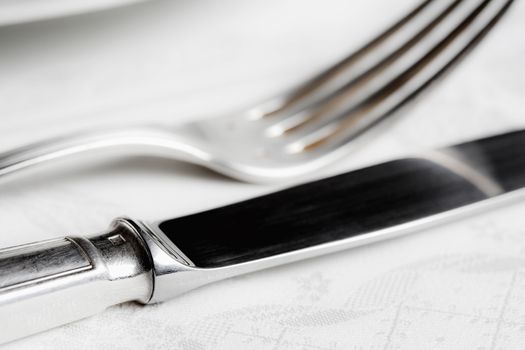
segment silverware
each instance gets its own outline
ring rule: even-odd
[[[55,159],[93,150],[119,147],[126,151],[166,156],[202,165],[237,179],[259,182],[298,176],[312,172],[347,154],[356,145],[353,141],[375,125],[387,119],[422,92],[449,69],[484,37],[508,8],[513,0],[486,0],[482,1],[425,1],[362,48],[298,88],[246,111],[218,118],[202,120],[179,126],[158,126],[102,131],[84,132],[35,143],[0,155],[0,176]]]
[[[144,303],[161,302],[214,281],[403,235],[495,205],[511,198],[518,198],[525,193],[525,129],[447,148],[415,157],[396,160],[303,185],[235,204],[179,218],[149,223],[118,218],[109,231],[88,237],[72,236],[0,250],[0,342],[5,342],[94,314],[112,305],[129,301]]]

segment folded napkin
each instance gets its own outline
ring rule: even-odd
[[[3,346],[9,349],[321,349],[524,349],[525,339],[525,203],[513,202],[494,210],[401,238],[215,283],[162,304],[143,307],[132,303],[116,306],[96,316]],[[29,141],[78,129],[159,121],[178,123],[198,115],[219,114],[256,102],[298,82],[346,54],[418,1],[402,0],[393,5],[380,0],[353,2],[342,0],[314,1],[289,0],[241,1],[178,1],[153,1],[100,13],[0,28],[0,115],[0,149],[4,150]],[[266,186],[240,183],[188,164],[137,157],[110,158],[99,154],[61,162],[0,180],[0,247],[69,234],[88,234],[104,230],[112,218],[122,215],[148,220],[173,217],[222,205],[282,188],[285,184]],[[502,22],[459,67],[413,107],[402,112],[397,122],[346,160],[314,176],[324,176],[424,150],[525,126],[525,65],[525,3],[517,1]]]

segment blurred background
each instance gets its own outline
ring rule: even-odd
[[[210,1],[168,0],[145,1],[87,13],[74,13],[98,7],[109,7],[110,3],[74,1],[48,1],[54,9],[39,15],[34,1],[0,1],[0,82],[0,151],[58,134],[86,128],[137,124],[154,121],[177,123],[200,117],[224,114],[263,100],[291,87],[354,50],[417,3],[413,0],[324,1],[282,0],[249,1],[235,0]],[[138,158],[106,158],[99,154],[61,162],[0,181],[0,221],[9,232],[0,236],[0,245],[4,246],[71,233],[89,233],[102,230],[113,217],[121,215],[144,219],[171,217],[209,208],[270,191],[285,185],[254,185],[236,182],[198,167],[169,160]],[[326,175],[432,148],[525,126],[525,3],[517,0],[509,12],[472,54],[413,107],[408,109],[391,128],[360,151],[317,176]],[[82,333],[80,323],[37,339],[50,347],[53,339],[65,340]],[[106,341],[112,336],[88,321]],[[128,335],[121,322],[121,334]],[[108,322],[108,315],[98,319]]]
[[[31,1],[5,3],[4,26],[0,27],[0,77],[0,112],[2,116],[0,150],[62,133],[97,127],[139,124],[158,121],[176,124],[194,118],[225,114],[261,101],[297,84],[357,48],[417,3],[413,0],[396,1],[395,6],[379,0],[358,4],[341,0],[319,1],[259,1],[247,3],[239,0],[211,1],[147,1],[87,14],[54,18],[28,23],[45,4]],[[522,20],[523,4],[517,3],[501,23],[466,61],[414,107],[407,110],[391,130],[346,161],[326,171],[331,173],[420,150],[492,133],[523,125],[522,118],[525,72],[522,61],[525,51]],[[143,179],[145,196],[156,198],[166,195],[165,188],[158,194],[147,184],[165,176],[173,186],[182,178],[193,183],[201,181],[194,173],[205,173],[205,186],[226,182],[244,192],[250,185],[233,183],[219,176],[209,181],[207,171],[183,164],[141,159],[107,159],[97,156],[93,163],[88,157],[53,165],[49,171],[37,170],[46,180],[38,183],[32,178],[30,186],[76,185],[86,177],[104,177],[103,183],[115,183],[119,186],[108,186],[107,197],[112,198],[136,192],[137,178],[128,184],[121,173],[140,172],[151,178]],[[87,5],[82,1],[62,3],[50,1],[54,10],[46,14],[60,16],[64,12],[84,11],[101,5],[96,2]],[[7,25],[18,20],[26,23]],[[134,202],[131,197],[121,203]],[[8,185],[17,187],[17,180]]]
[[[290,0],[247,3],[233,0],[197,2],[181,0],[177,1],[148,1],[94,13],[0,27],[0,40],[3,49],[0,59],[0,110],[3,116],[1,147],[5,148],[17,143],[20,131],[35,138],[42,138],[65,130],[107,125],[138,123],[157,120],[178,123],[190,118],[224,113],[254,103],[294,85],[352,51],[413,6],[418,1],[400,0],[393,6],[377,0],[358,5],[344,1],[331,0],[327,2]],[[426,100],[402,123],[409,125],[431,125],[442,136],[456,134],[464,138],[473,137],[480,125],[492,121],[495,132],[522,107],[518,98],[524,90],[522,60],[525,48],[520,19],[522,5],[517,3],[502,23],[473,56]],[[406,133],[410,140],[425,145],[436,143],[439,137],[418,137],[418,133]],[[462,110],[470,99],[477,99],[476,110]],[[460,123],[473,120],[468,130],[457,130]],[[440,116],[435,121],[428,114]]]

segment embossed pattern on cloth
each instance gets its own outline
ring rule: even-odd
[[[204,287],[163,304],[147,306],[124,304],[87,319],[3,346],[7,349],[269,349],[347,350],[360,349],[524,349],[525,338],[525,203],[511,203],[498,209],[414,235],[231,279]],[[396,1],[396,8],[380,0],[353,2],[341,0],[315,1],[285,0],[254,1],[226,0],[220,2],[179,0],[149,2],[107,12],[0,29],[0,115],[0,150],[32,140],[81,128],[149,121],[181,121],[196,115],[228,111],[276,93],[348,52],[416,3],[411,0]],[[267,193],[283,186],[248,185],[226,179],[193,166],[161,159],[94,157],[62,162],[0,182],[1,247],[68,234],[92,233],[105,229],[111,218],[121,215],[150,220],[179,216]],[[330,175],[416,152],[525,126],[525,65],[525,2],[516,1],[503,21],[455,71],[379,136],[323,175]]]

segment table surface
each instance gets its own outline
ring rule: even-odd
[[[116,306],[99,315],[6,345],[5,349],[175,348],[179,349],[523,349],[525,339],[525,204],[512,203],[490,212],[398,239],[256,273],[213,284],[168,302],[145,307],[130,303]],[[179,1],[151,1],[103,12],[0,28],[0,78],[1,150],[41,138],[78,129],[157,121],[177,123],[201,116],[222,114],[251,104],[293,85],[352,50],[413,5],[414,0],[352,2],[343,0]],[[286,186],[245,184],[230,180],[198,167],[168,160],[139,157],[109,158],[99,154],[58,163],[0,181],[0,247],[69,234],[88,234],[104,230],[113,217],[124,215],[147,220],[174,217],[245,199]],[[508,15],[464,63],[380,136],[340,163],[314,176],[325,176],[436,147],[525,126],[525,3],[517,0]]]

